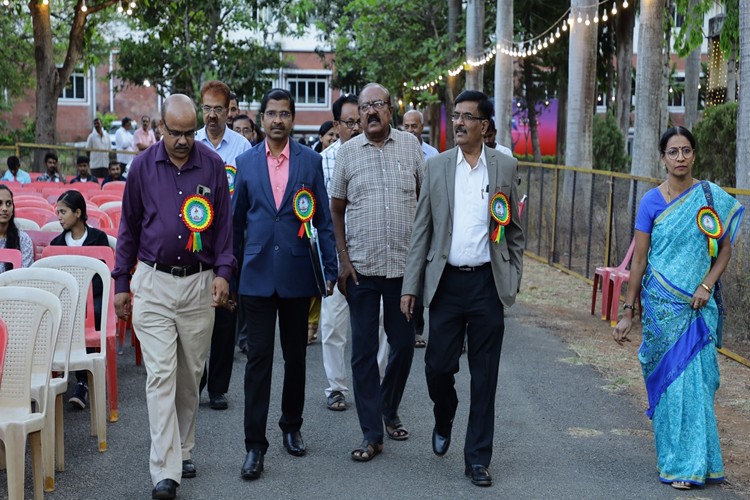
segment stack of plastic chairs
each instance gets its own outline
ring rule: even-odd
[[[4,364],[6,350],[7,344],[7,329],[4,322],[0,317],[0,386],[2,383],[2,372]]]
[[[7,264],[11,265],[13,269],[17,269],[21,267],[22,263],[22,255],[20,251],[16,249],[4,249],[0,249],[0,263],[6,264],[5,268],[6,272],[9,268]]]
[[[625,271],[630,262],[634,251],[635,243],[634,237],[631,242],[625,257],[621,263],[616,267],[597,267],[595,270],[592,293],[591,315],[595,314],[596,299],[599,283],[601,278],[602,295],[601,320],[610,320],[610,312],[612,305],[610,293],[610,273],[617,271]]]
[[[47,373],[49,378],[54,343],[61,320],[61,305],[59,299],[49,292],[23,287],[0,287],[0,316],[5,322],[8,333],[6,356],[3,368],[3,378],[0,387],[0,439],[5,444],[4,449],[0,448],[0,463],[6,463],[9,500],[20,500],[24,498],[24,489],[26,450],[26,439],[29,438],[32,459],[33,487],[35,498],[43,498],[42,449],[41,443],[47,405],[46,395],[38,399],[36,411],[32,411],[30,403],[32,397],[31,384],[34,352],[42,342],[47,345]]]

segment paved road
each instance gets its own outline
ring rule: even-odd
[[[197,424],[196,478],[184,480],[178,491],[178,499],[243,499],[247,498],[314,499],[349,498],[404,499],[466,498],[559,499],[602,498],[612,499],[739,498],[732,490],[716,486],[682,493],[658,482],[649,420],[627,395],[613,395],[601,388],[607,383],[591,368],[561,360],[575,356],[551,332],[518,324],[524,310],[516,305],[509,316],[500,369],[494,458],[490,468],[495,484],[490,488],[475,487],[463,475],[462,447],[467,419],[467,396],[462,398],[454,428],[454,442],[446,457],[436,457],[431,451],[432,411],[424,380],[423,350],[417,350],[400,415],[412,434],[407,442],[386,441],[384,453],[368,463],[354,463],[348,453],[362,440],[354,408],[335,413],[325,409],[323,391],[326,386],[319,343],[309,348],[305,419],[302,431],[308,448],[308,456],[296,459],[283,450],[277,422],[280,414],[279,403],[272,403],[268,435],[271,442],[261,480],[246,483],[238,476],[244,457],[242,413],[244,361],[239,352],[235,358],[229,411],[211,411],[204,393]],[[134,365],[132,348],[120,357],[120,421],[108,427],[108,452],[101,454],[96,452],[96,439],[89,435],[89,413],[65,409],[66,441],[66,471],[57,474],[57,490],[45,496],[49,499],[131,499],[150,498],[151,485],[148,470],[149,437],[144,393],[145,369]],[[272,395],[279,396],[283,363],[277,343]],[[464,356],[457,382],[460,391],[468,391],[468,368]],[[8,497],[5,472],[0,473],[0,498]],[[27,464],[27,486],[32,482]]]

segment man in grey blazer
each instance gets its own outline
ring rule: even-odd
[[[504,308],[513,305],[521,278],[524,238],[518,214],[518,200],[516,187],[517,161],[483,145],[483,140],[494,108],[485,94],[477,91],[464,91],[456,98],[453,119],[456,147],[429,160],[419,200],[403,282],[401,310],[409,320],[413,312],[416,296],[422,293],[425,307],[429,307],[429,341],[425,357],[425,370],[429,393],[434,405],[433,451],[440,456],[448,451],[458,400],[454,385],[465,332],[468,337],[468,354],[471,377],[469,420],[464,449],[465,473],[476,486],[490,486],[493,480],[487,469],[491,460],[494,429],[494,407],[504,327]]]

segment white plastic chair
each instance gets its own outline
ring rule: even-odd
[[[40,229],[42,231],[47,231],[61,233],[63,230],[59,222],[60,221],[51,221],[43,225]]]
[[[73,326],[68,369],[72,371],[85,370],[89,372],[89,392],[91,411],[91,436],[98,436],[98,447],[100,452],[106,451],[106,357],[107,349],[106,336],[107,328],[101,328],[101,344],[100,352],[86,353],[85,322],[87,299],[93,276],[98,274],[103,282],[101,325],[107,325],[107,320],[110,297],[111,281],[111,274],[106,264],[94,258],[77,255],[57,255],[43,258],[33,263],[31,268],[51,268],[67,272],[76,279],[79,289],[78,302]],[[52,370],[64,370],[64,359],[55,357]]]
[[[110,248],[114,249],[112,250],[116,252],[117,238],[111,235],[107,235],[108,237],[108,241]]]
[[[3,370],[3,380],[0,389],[0,438],[6,446],[0,452],[0,464],[5,463],[7,467],[8,500],[20,500],[24,498],[26,439],[28,435],[31,450],[34,498],[43,498],[41,432],[44,426],[47,398],[42,396],[37,402],[37,411],[32,413],[30,404],[32,369],[35,351],[43,344],[47,345],[47,373],[49,378],[52,358],[52,346],[60,325],[62,310],[59,299],[49,292],[25,287],[0,287],[0,315],[8,328],[8,347]]]
[[[14,220],[17,228],[25,231],[30,230],[40,230],[40,227],[37,222],[29,219],[19,217],[15,217]]]
[[[122,201],[110,201],[104,203],[99,206],[99,210],[107,212],[106,211],[107,209],[121,207],[122,205]]]
[[[47,393],[46,419],[42,437],[42,444],[44,479],[44,487],[47,492],[53,491],[55,486],[54,479],[55,465],[58,470],[64,470],[64,433],[62,403],[68,384],[68,364],[74,321],[78,303],[79,289],[76,279],[66,272],[54,269],[30,268],[10,270],[0,275],[0,286],[22,286],[44,290],[58,297],[61,303],[63,313],[53,355],[54,359],[64,360],[63,376],[49,379],[49,389]],[[48,365],[45,361],[46,353],[38,348],[34,355],[32,379],[32,399],[39,400],[48,379],[47,375]],[[54,462],[57,455],[57,464]]]

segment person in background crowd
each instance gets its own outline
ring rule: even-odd
[[[424,129],[423,116],[421,112],[417,110],[410,110],[405,113],[403,117],[403,127],[405,131],[410,133],[416,137],[420,143],[424,156],[425,162],[430,158],[439,154],[438,150],[423,140],[422,135]]]
[[[151,118],[145,115],[141,117],[141,128],[135,131],[133,138],[136,150],[140,153],[152,145],[156,143],[156,139],[154,133],[151,129]]]
[[[93,122],[93,129],[87,139],[86,148],[90,150],[107,150],[105,151],[90,151],[91,169],[91,173],[97,177],[102,178],[106,176],[109,157],[109,151],[111,148],[111,140],[109,134],[103,128],[102,120],[96,117]]]
[[[15,182],[22,184],[27,184],[31,182],[29,174],[20,168],[20,159],[16,156],[8,156],[7,163],[8,169],[0,180],[0,181]]]
[[[253,122],[253,124],[255,135],[255,142],[252,144],[255,145],[261,142],[265,139],[266,135],[263,131],[259,123],[257,122]]]
[[[318,139],[312,148],[317,152],[320,153],[338,139],[337,131],[334,127],[334,122],[329,120],[323,123],[319,128],[318,135]]]
[[[155,138],[157,142],[161,140],[162,136],[160,128],[160,119],[158,118],[152,118],[151,121],[151,125]]]
[[[223,159],[225,166],[237,167],[236,158],[252,147],[244,137],[230,129],[227,125],[228,107],[231,101],[231,92],[226,84],[217,80],[206,81],[201,89],[202,113],[205,126],[196,133],[195,140],[206,145]],[[207,385],[208,389],[210,409],[223,410],[228,408],[228,401],[226,395],[229,389],[234,356],[237,322],[237,314],[235,310],[236,298],[233,297],[228,306],[216,308],[207,370],[200,382],[200,390]]]
[[[49,245],[78,247],[83,246],[109,246],[107,234],[100,230],[89,226],[87,222],[87,209],[86,202],[81,193],[72,189],[60,195],[56,204],[56,212],[63,232],[52,240]],[[88,390],[86,370],[80,370],[75,373],[77,382],[74,393],[68,402],[75,408],[86,409]],[[96,327],[100,328],[102,302],[103,284],[99,276],[94,276],[91,286],[94,303],[95,323]],[[87,352],[92,352],[94,348],[87,348]]]
[[[133,134],[129,131],[132,129],[132,120],[128,117],[124,117],[120,128],[115,132],[115,141],[117,151],[123,151],[132,152],[136,151]],[[125,172],[127,166],[135,157],[134,155],[125,153],[118,153],[117,158]]]
[[[102,182],[102,187],[109,182],[116,181],[126,181],[126,177],[122,176],[122,168],[120,164],[117,160],[111,160],[109,163],[108,174]]]
[[[12,249],[16,249],[20,251],[22,255],[22,267],[27,267],[31,266],[34,256],[34,246],[32,241],[26,232],[18,229],[15,224],[13,193],[7,186],[0,184],[0,248]],[[4,272],[7,264],[0,262],[0,272]]]
[[[81,182],[93,182],[98,184],[98,179],[90,173],[89,166],[89,158],[86,156],[77,156],[77,167],[78,175],[71,180],[71,184]]]
[[[513,156],[511,149],[496,142],[496,136],[497,132],[494,119],[490,117],[488,128],[483,137],[484,143],[487,147],[500,151],[500,152],[509,156]]]
[[[400,441],[409,438],[409,432],[401,421],[398,411],[410,370],[414,351],[414,329],[400,312],[400,299],[404,266],[424,170],[424,158],[419,143],[413,135],[391,127],[393,108],[389,92],[381,84],[369,83],[359,96],[359,115],[364,133],[351,139],[339,149],[330,189],[331,207],[340,267],[337,285],[349,304],[352,333],[352,373],[356,407],[363,438],[361,445],[350,453],[354,461],[369,461],[383,451],[383,426],[389,438]],[[384,325],[390,348],[389,359],[384,378],[380,380],[377,359],[379,345],[378,320],[381,297],[383,302]]]
[[[227,108],[226,119],[226,124],[229,128],[233,130],[234,122],[236,118],[240,113],[237,96],[233,93],[230,92],[229,104]]]
[[[152,499],[174,499],[181,479],[196,477],[197,471],[192,455],[195,444],[195,426],[199,395],[199,383],[211,339],[214,317],[210,308],[223,307],[228,303],[229,281],[236,266],[232,251],[231,202],[224,162],[207,145],[194,140],[197,119],[195,103],[185,94],[172,94],[164,100],[162,107],[162,141],[134,159],[125,189],[113,277],[115,281],[115,310],[118,316],[127,321],[131,316],[140,341],[146,373],[146,395],[151,443],[149,468],[153,485]],[[192,239],[194,243],[186,248],[186,242]],[[201,235],[197,242],[194,233]]]
[[[238,133],[242,135],[253,145],[255,140],[255,133],[254,124],[248,115],[240,114],[235,118],[233,126],[233,130]]]
[[[46,172],[39,176],[36,180],[38,182],[52,182],[65,184],[66,182],[65,177],[58,172],[58,158],[56,154],[52,152],[48,152],[44,158],[46,168]]]
[[[640,291],[641,301],[642,343],[638,353],[648,397],[647,417],[652,418],[659,480],[681,490],[724,481],[724,468],[715,412],[715,393],[720,383],[717,349],[721,344],[723,305],[719,280],[728,265],[744,211],[739,201],[715,184],[693,178],[692,172],[696,151],[696,140],[687,128],[679,126],[670,128],[662,135],[659,145],[660,158],[666,170],[666,181],[644,194],[640,202],[635,224],[635,246],[630,272],[630,281],[621,319],[613,331],[614,340],[620,344],[626,340],[631,329],[636,297]]]

